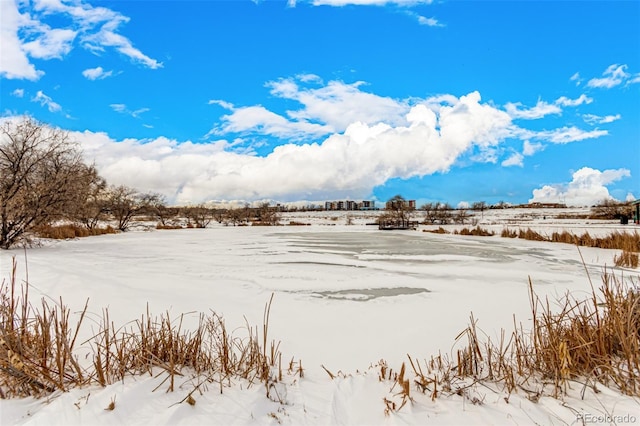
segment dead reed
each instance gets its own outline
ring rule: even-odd
[[[240,336],[229,331],[222,317],[214,313],[200,315],[196,329],[185,328],[183,315],[173,318],[167,312],[156,318],[148,311],[137,320],[117,329],[110,319],[108,309],[102,312],[97,332],[86,343],[77,341],[88,307],[88,302],[73,325],[69,309],[62,301],[51,303],[43,299],[37,307],[29,301],[29,284],[16,284],[16,263],[14,259],[9,281],[0,285],[0,398],[40,396],[89,384],[108,385],[135,374],[166,375],[156,389],[165,386],[167,391],[176,390],[176,380],[189,376],[195,385],[182,402],[195,405],[194,393],[202,387],[216,386],[221,392],[235,382],[264,385],[267,397],[283,403],[282,383],[284,374],[303,377],[302,363],[292,360],[283,368],[280,343],[269,339],[269,322],[273,296],[264,307],[262,329],[246,325]],[[552,303],[537,296],[530,281],[529,289],[532,323],[526,328],[515,320],[511,334],[502,330],[496,342],[484,336],[478,328],[476,319],[471,314],[469,326],[455,338],[459,345],[451,358],[441,354],[422,360],[408,356],[412,377],[404,363],[396,373],[383,360],[378,364],[380,381],[391,381],[390,396],[384,399],[386,413],[399,410],[413,400],[411,386],[434,399],[441,395],[459,395],[474,404],[482,404],[482,399],[470,393],[468,389],[478,383],[502,383],[507,393],[524,392],[532,402],[547,394],[558,398],[571,384],[602,383],[629,395],[640,396],[640,292],[635,284],[605,271],[601,286],[587,298],[580,300],[568,293]],[[78,356],[80,349],[90,354],[89,362],[83,365]],[[345,376],[339,372],[335,375],[324,368],[332,379]]]
[[[631,252],[627,250],[623,250],[619,255],[614,255],[614,262],[615,266],[621,267],[634,268],[638,268],[639,264],[640,264],[639,259],[639,254]]]
[[[625,250],[631,252],[640,252],[640,234],[636,231],[632,233],[614,231],[610,234],[603,237],[595,237],[586,232],[580,235],[574,234],[566,231],[558,232],[553,232],[550,237],[528,228],[526,230],[520,229],[517,232],[506,228],[501,233],[501,237],[508,237],[513,238],[517,235],[518,238],[537,241],[557,242],[597,248]]]
[[[7,283],[3,280],[0,290],[0,397],[15,396],[38,396],[58,390],[66,390],[70,387],[81,385],[86,382],[87,376],[84,370],[80,367],[74,354],[74,350],[78,331],[84,319],[87,307],[85,306],[75,327],[70,324],[69,319],[70,310],[61,301],[52,305],[43,298],[39,308],[35,308],[29,301],[29,285],[23,285],[18,288],[15,280],[16,264],[14,259],[12,266],[11,280]]]
[[[123,380],[126,376],[144,374],[167,374],[159,387],[167,383],[167,391],[174,391],[176,378],[191,375],[200,381],[196,388],[208,383],[216,383],[221,391],[235,380],[245,380],[249,384],[264,383],[269,397],[275,383],[282,381],[281,355],[278,342],[268,340],[268,323],[272,300],[265,306],[264,323],[261,332],[247,324],[241,337],[228,330],[222,317],[213,312],[208,315],[201,314],[195,331],[183,327],[184,315],[172,319],[168,312],[158,317],[151,316],[149,310],[137,320],[124,327],[116,328],[109,318],[109,311],[105,309],[98,324],[98,330],[91,339],[81,343],[76,341],[89,305],[87,301],[76,323],[72,326],[69,308],[61,301],[52,305],[43,298],[39,307],[33,306],[29,299],[29,284],[16,284],[16,263],[14,259],[9,282],[3,280],[0,290],[0,398],[42,396],[58,390],[65,391],[71,388],[95,383],[104,386]],[[91,362],[81,365],[77,355],[80,348],[91,354]],[[291,359],[289,373],[303,375],[302,364]]]
[[[503,228],[503,229],[501,232],[501,237],[508,238],[514,238],[518,237],[518,232],[511,230],[507,228]]]
[[[109,226],[102,228],[97,227],[90,229],[86,227],[73,224],[66,224],[62,225],[43,225],[39,226],[34,229],[34,234],[40,238],[59,239],[69,239],[108,234],[114,234],[118,232],[115,228]]]
[[[492,236],[496,234],[493,231],[482,228],[479,226],[474,227],[476,228],[468,228],[466,227],[460,230],[455,230],[454,233],[455,234],[463,235],[468,236]]]
[[[624,394],[640,396],[640,293],[636,287],[606,271],[602,279],[602,285],[597,291],[593,289],[590,298],[579,300],[568,294],[551,304],[549,300],[540,300],[536,295],[530,282],[529,291],[533,322],[530,331],[515,322],[510,337],[503,329],[497,342],[481,338],[472,314],[469,325],[455,340],[460,341],[466,337],[466,344],[456,352],[454,361],[440,355],[422,363],[408,356],[415,375],[414,384],[422,393],[429,392],[434,399],[440,391],[463,396],[471,384],[485,382],[502,383],[508,393],[523,391],[531,401],[537,401],[546,387],[548,394],[558,398],[570,383],[599,383],[617,388]]]
[[[181,229],[185,228],[181,225],[179,224],[165,224],[159,223],[156,225],[156,229],[161,230],[170,230]]]
[[[426,232],[438,234],[447,234],[451,233],[442,227],[440,227],[436,229],[423,229],[423,232]]]

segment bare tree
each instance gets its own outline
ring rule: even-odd
[[[268,202],[264,202],[258,206],[255,210],[255,217],[256,221],[263,225],[268,225],[272,226],[274,225],[278,225],[280,218],[280,214],[278,211],[277,207],[271,207]]]
[[[591,211],[591,217],[597,219],[619,219],[623,217],[630,218],[633,214],[633,210],[630,203],[621,202],[613,199],[604,199],[596,205],[592,206]]]
[[[390,222],[408,225],[411,219],[413,218],[415,209],[409,203],[405,198],[400,195],[396,195],[387,201],[384,213],[380,215],[378,219],[379,223],[386,222]]]
[[[214,209],[213,212],[213,217],[217,222],[221,224],[224,222],[228,215],[228,210],[226,209]]]
[[[467,220],[471,217],[466,209],[458,209],[454,215],[453,216],[453,220],[455,223],[464,225],[466,220]]]
[[[117,228],[123,232],[128,230],[131,221],[135,214],[137,214],[141,206],[141,197],[138,195],[136,190],[122,184],[121,186],[110,186],[107,191],[106,200],[106,208],[113,218],[117,223]]]
[[[438,219],[437,210],[438,204],[436,203],[425,203],[419,208],[424,211],[425,218],[423,223],[427,223],[434,224]]]
[[[168,226],[170,220],[175,218],[179,214],[179,209],[175,207],[168,207],[165,196],[158,193],[144,193],[139,195],[139,199],[140,205],[139,214],[146,214],[155,217],[159,220],[161,226]]]
[[[243,208],[235,208],[226,210],[224,215],[223,222],[225,226],[234,225],[232,226],[244,225],[248,223],[250,219],[250,215],[248,205]]]
[[[487,208],[487,203],[484,201],[477,201],[479,202],[474,202],[471,207],[472,210],[481,212],[481,217],[483,220],[484,216],[484,210],[488,209]]]
[[[101,220],[103,220],[108,211],[106,197],[107,182],[98,175],[96,170],[92,167],[89,172],[85,177],[86,181],[80,186],[75,194],[75,200],[69,212],[69,218],[83,224],[87,229],[91,230],[96,228]]]
[[[64,217],[76,199],[75,195],[86,183],[96,170],[83,162],[81,152],[77,144],[71,141],[67,132],[46,125],[26,116],[24,119],[8,121],[0,125],[0,248],[7,249],[21,240],[27,232],[38,226]]]
[[[211,222],[214,218],[214,210],[205,206],[204,204],[200,204],[196,206],[188,207],[184,208],[182,212],[184,216],[188,219],[191,224],[192,221],[196,228],[206,228]]]
[[[450,204],[446,203],[437,203],[435,210],[435,215],[440,224],[446,224],[450,223],[453,218],[453,208]]]

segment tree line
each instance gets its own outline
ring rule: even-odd
[[[128,230],[134,218],[142,216],[158,222],[158,227],[175,227],[175,220],[179,217],[186,219],[189,227],[204,228],[213,220],[229,225],[237,225],[251,222],[257,224],[276,224],[279,219],[279,213],[266,202],[256,208],[246,207],[237,211],[225,209],[212,209],[204,205],[181,207],[169,207],[163,195],[155,193],[143,193],[125,185],[111,185],[100,176],[95,166],[84,161],[79,144],[71,139],[68,132],[49,126],[29,117],[18,120],[10,120],[0,124],[0,249],[7,249],[22,241],[40,227],[66,221],[79,224],[89,230],[96,230],[108,220],[120,231]]]

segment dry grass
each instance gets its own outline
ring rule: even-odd
[[[184,229],[184,227],[182,225],[178,224],[163,224],[159,223],[156,225],[156,229],[161,230],[167,230]]]
[[[194,386],[181,402],[195,405],[194,393],[204,387],[214,386],[222,391],[236,381],[264,385],[267,397],[284,404],[280,390],[283,374],[304,376],[302,364],[293,360],[283,367],[280,343],[268,339],[269,323],[273,295],[264,308],[262,328],[246,326],[241,337],[234,336],[225,325],[224,319],[215,313],[201,314],[194,330],[183,328],[184,316],[173,318],[167,313],[155,318],[148,311],[138,319],[121,328],[116,328],[109,318],[108,310],[103,311],[97,333],[89,341],[78,343],[77,338],[87,311],[86,304],[74,326],[70,321],[70,311],[62,301],[52,304],[43,299],[38,307],[30,304],[28,284],[18,285],[15,280],[16,265],[14,261],[9,283],[3,281],[0,290],[0,397],[42,396],[57,391],[90,384],[109,385],[132,375],[149,374],[166,376],[156,389],[165,386],[168,392],[176,389],[175,380],[187,375],[193,376]],[[537,401],[541,395],[561,396],[572,382],[595,388],[597,382],[615,388],[625,394],[640,396],[640,293],[632,281],[625,281],[605,271],[601,286],[586,299],[580,300],[568,293],[552,303],[537,296],[530,281],[529,289],[532,323],[528,330],[514,320],[513,331],[508,333],[503,330],[496,342],[483,336],[472,313],[469,326],[455,338],[460,345],[451,359],[440,354],[421,361],[408,355],[410,369],[403,364],[396,373],[383,361],[378,364],[380,381],[391,381],[390,396],[384,399],[386,413],[397,411],[413,400],[412,387],[434,399],[441,395],[459,395],[473,404],[483,404],[482,400],[468,390],[478,383],[502,384],[507,392],[524,392],[530,400]],[[89,364],[81,365],[78,358],[79,348],[90,350]],[[331,379],[346,376],[340,372],[334,374],[325,368]]]
[[[511,230],[507,228],[504,228],[501,232],[501,237],[508,238],[514,238],[518,237],[518,232]]]
[[[634,253],[626,250],[624,250],[618,255],[614,256],[614,262],[615,266],[621,267],[634,268],[638,268],[639,264],[639,257],[638,253]]]
[[[459,231],[457,230],[454,231],[454,234],[456,234],[468,236],[492,236],[496,234],[492,231],[488,230],[479,226],[474,227],[476,228],[464,228]]]
[[[440,227],[436,229],[423,229],[423,232],[426,232],[438,234],[449,234],[451,233],[442,227]]]
[[[529,228],[525,230],[519,228],[518,232],[505,228],[500,235],[504,237],[514,238],[516,237],[536,241],[546,241],[556,243],[574,244],[580,246],[610,249],[625,250],[631,252],[640,252],[640,235],[637,231],[632,233],[615,231],[610,234],[603,237],[595,237],[586,232],[581,235],[577,235],[566,231],[558,232],[554,232],[549,236],[544,235]]]
[[[85,307],[75,328],[69,322],[69,310],[60,299],[59,304],[51,305],[43,298],[38,309],[29,303],[28,284],[17,288],[15,280],[16,264],[14,260],[10,283],[3,281],[0,290],[0,397],[15,396],[38,396],[58,390],[66,390],[70,387],[81,385],[86,382],[87,374],[78,364],[73,354],[79,328],[82,324],[86,311]]]
[[[520,229],[518,232],[518,238],[529,240],[538,241],[549,241],[549,239],[545,236],[529,228],[525,230]]]
[[[66,224],[64,225],[58,225],[54,226],[50,225],[43,225],[34,229],[34,234],[40,238],[59,239],[70,239],[82,237],[94,236],[108,234],[114,234],[118,232],[115,228],[108,226],[104,228],[95,228],[89,229],[83,226],[79,226],[74,224]]]
[[[455,339],[459,341],[466,338],[466,344],[456,352],[454,361],[440,355],[422,363],[408,356],[415,375],[414,384],[423,393],[429,392],[433,399],[443,392],[467,397],[467,389],[477,383],[487,382],[502,383],[508,393],[522,391],[535,403],[544,392],[558,398],[571,382],[589,384],[597,391],[596,382],[617,388],[624,394],[640,396],[640,292],[634,287],[611,274],[604,273],[602,286],[587,299],[579,300],[568,294],[556,301],[554,310],[549,300],[540,300],[536,295],[530,282],[530,298],[533,321],[532,328],[528,331],[514,321],[514,328],[510,336],[503,330],[497,343],[488,338],[482,339],[472,314],[469,326]],[[478,400],[471,403],[483,403]]]
[[[566,231],[558,232],[554,232],[549,236],[541,234],[529,228],[516,231],[506,228],[501,231],[501,237],[515,238],[516,237],[529,240],[552,242],[557,242],[597,248],[622,250],[624,252],[620,256],[616,256],[616,266],[623,266],[638,267],[637,259],[634,264],[637,266],[632,266],[640,251],[640,235],[637,231],[632,233],[621,232],[615,231],[610,234],[603,237],[595,237],[586,232],[581,235],[577,235]]]
[[[43,298],[40,306],[34,307],[29,300],[29,284],[18,286],[15,280],[16,264],[14,259],[10,282],[3,281],[0,290],[0,397],[44,396],[58,390],[65,391],[71,388],[95,383],[104,386],[117,382],[131,375],[164,373],[166,377],[159,387],[167,383],[167,391],[174,391],[176,378],[189,374],[199,379],[194,391],[204,385],[214,383],[222,389],[234,380],[244,379],[250,384],[263,383],[270,398],[274,384],[282,380],[281,354],[278,343],[267,339],[271,299],[265,308],[264,322],[261,332],[247,324],[243,336],[234,336],[225,325],[223,318],[213,312],[208,315],[201,314],[195,330],[183,329],[183,315],[171,320],[169,313],[154,318],[148,311],[139,319],[122,328],[116,328],[109,318],[109,310],[104,310],[94,337],[80,344],[77,340],[88,306],[84,307],[76,324],[70,323],[70,309],[61,301],[52,305]],[[82,366],[78,360],[79,345],[93,355],[90,362]],[[289,373],[303,375],[302,364],[291,359]]]

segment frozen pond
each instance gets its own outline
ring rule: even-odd
[[[195,321],[198,312],[216,311],[239,328],[246,322],[260,326],[265,303],[274,292],[270,326],[271,336],[282,341],[283,354],[300,358],[309,366],[325,365],[344,370],[363,368],[381,358],[400,363],[408,353],[422,357],[450,350],[456,335],[467,326],[471,311],[489,336],[497,334],[500,327],[512,327],[514,314],[525,323],[530,317],[527,289],[530,277],[539,295],[561,295],[566,291],[587,294],[591,289],[578,251],[575,246],[492,237],[469,237],[433,234],[413,231],[383,232],[364,226],[345,227],[314,226],[281,228],[251,227],[138,232],[59,242],[26,251],[32,298],[61,296],[75,312],[90,298],[90,310],[97,315],[107,306],[112,320],[119,325],[140,317],[148,307],[153,314],[168,312],[174,317],[184,312]],[[612,263],[613,251],[581,249],[594,283],[599,284],[602,265]],[[17,256],[19,273],[24,280],[24,251],[0,252],[0,267],[4,278],[8,277],[11,255]]]

